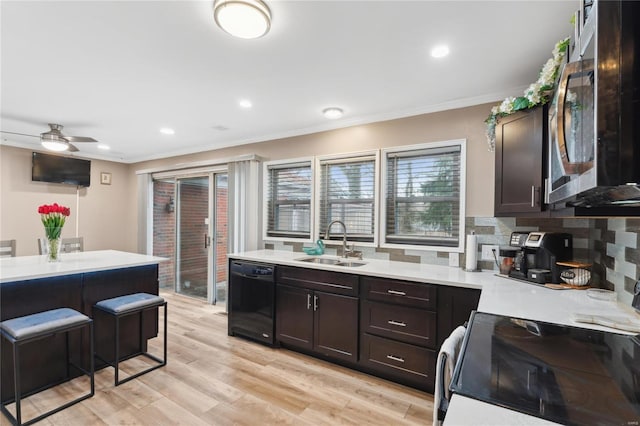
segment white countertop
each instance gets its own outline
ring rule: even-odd
[[[461,287],[480,289],[485,285],[493,281],[495,277],[487,272],[466,272],[459,268],[445,266],[413,263],[374,259],[363,259],[362,262],[366,265],[355,267],[349,267],[302,262],[297,259],[319,256],[309,256],[303,253],[278,250],[259,250],[228,255],[230,258],[316,269],[371,276],[412,281],[425,282]],[[322,257],[339,259],[338,257],[322,255]],[[361,262],[357,259],[350,258],[349,260]]]
[[[459,268],[453,267],[372,259],[364,259],[365,265],[357,267],[350,267],[326,265],[302,262],[296,259],[311,257],[302,253],[273,250],[260,250],[229,255],[230,258],[315,269],[330,270],[340,272],[470,288],[482,289],[478,311],[500,315],[572,326],[621,333],[625,332],[601,326],[573,321],[572,314],[577,312],[601,315],[622,316],[640,321],[640,316],[629,306],[614,302],[591,299],[585,290],[556,290],[521,282],[497,275],[494,271],[466,272]],[[528,415],[454,394],[451,400],[444,426],[473,425],[548,425],[553,423]]]
[[[161,257],[137,254],[113,250],[102,250],[100,251],[90,251],[61,254],[60,262],[48,262],[45,255],[32,256],[9,257],[0,259],[0,283],[42,278],[123,268],[156,264],[167,259]]]

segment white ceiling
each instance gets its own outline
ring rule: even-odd
[[[259,141],[498,100],[510,95],[517,95],[534,80],[558,40],[573,33],[570,20],[577,1],[268,1],[273,17],[271,32],[257,40],[235,39],[214,25],[211,1],[4,1],[0,2],[1,35],[1,130],[36,135],[48,130],[47,123],[64,124],[64,135],[91,136],[112,148],[107,152],[97,149],[96,144],[82,143],[77,155],[129,163]],[[39,139],[2,134],[2,144],[38,149]],[[452,53],[440,61],[430,57],[429,50],[438,43],[448,43]],[[320,112],[329,106],[339,106],[346,112],[343,118],[329,122]],[[254,104],[250,111],[240,108],[237,101],[247,98]],[[173,136],[159,134],[161,126],[176,129]]]

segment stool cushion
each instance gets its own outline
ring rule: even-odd
[[[119,314],[144,308],[163,304],[164,300],[162,297],[146,293],[135,293],[137,294],[125,295],[110,299],[103,300],[97,303],[96,306],[108,312],[115,314]]]
[[[88,317],[70,308],[60,308],[3,321],[0,325],[1,329],[16,340],[24,339],[36,336],[42,334],[52,333],[70,326],[86,324],[92,320]]]

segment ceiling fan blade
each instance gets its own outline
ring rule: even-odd
[[[68,141],[69,142],[99,142],[93,138],[89,137],[75,136],[64,136],[64,139]]]
[[[80,150],[72,144],[70,143],[68,143],[68,147],[67,151],[70,152],[76,152]]]
[[[4,131],[0,131],[2,133],[17,135],[33,137],[41,138],[40,137],[39,135],[33,135],[20,133]]]

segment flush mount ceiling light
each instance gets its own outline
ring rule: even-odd
[[[246,99],[244,99],[239,101],[239,106],[245,109],[248,109],[252,107],[252,102]]]
[[[107,145],[103,144],[99,144],[98,146],[97,144],[97,148],[101,150],[110,150],[110,147]]]
[[[434,47],[431,51],[431,56],[435,58],[441,58],[446,56],[449,54],[449,50],[448,46],[444,45],[439,45]]]
[[[246,39],[252,39],[262,37],[269,31],[271,23],[271,14],[269,9],[264,2],[257,0],[216,0],[214,3],[214,18],[218,26],[226,32],[236,37]]]
[[[322,111],[324,116],[329,119],[337,119],[343,116],[343,111],[341,108],[335,107],[329,107],[331,108],[326,108]]]
[[[175,134],[175,130],[171,128],[161,128],[160,131],[160,133],[167,135],[173,135]]]

